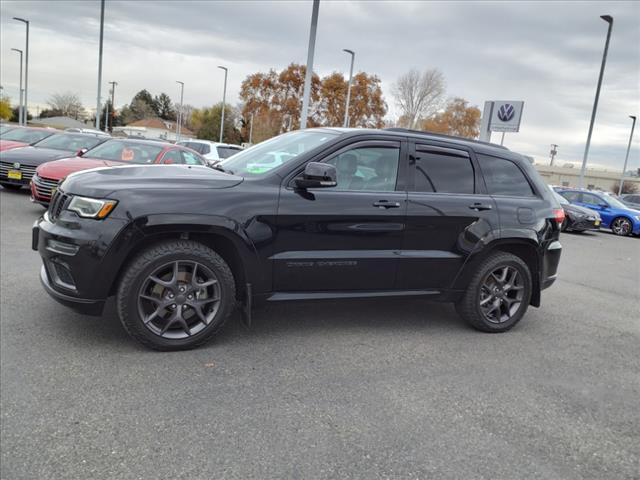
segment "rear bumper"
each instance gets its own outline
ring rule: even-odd
[[[557,240],[553,240],[546,248],[543,258],[543,263],[541,271],[540,284],[540,289],[542,290],[548,288],[556,281],[558,274],[558,268],[562,251],[562,244]]]

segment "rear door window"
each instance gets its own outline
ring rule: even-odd
[[[582,193],[582,203],[593,206],[598,206],[606,203],[605,201],[601,199],[597,196],[589,193]]]
[[[479,154],[478,158],[489,194],[493,195],[527,197],[531,197],[535,195],[533,190],[525,175],[515,163],[506,159]]]
[[[473,194],[475,190],[475,175],[473,166],[467,153],[461,150],[458,155],[454,149],[449,149],[416,145],[414,183],[412,191],[419,192],[448,193]]]

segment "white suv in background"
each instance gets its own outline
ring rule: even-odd
[[[178,141],[177,144],[194,150],[202,155],[210,164],[214,164],[229,157],[242,150],[242,147],[237,145],[213,142],[205,140],[192,139]]]

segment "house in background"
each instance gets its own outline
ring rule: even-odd
[[[123,134],[132,137],[137,137],[170,141],[175,142],[177,139],[177,133],[176,131],[177,123],[173,121],[165,120],[156,117],[139,120],[122,127],[113,127],[113,135]],[[183,126],[180,137],[183,139],[193,137],[194,133]]]

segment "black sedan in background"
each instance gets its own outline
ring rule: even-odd
[[[576,205],[570,203],[567,199],[560,195],[552,189],[555,197],[563,208],[565,215],[565,219],[561,226],[561,231],[567,231],[582,232],[588,230],[600,230],[601,220],[599,213],[590,209]]]
[[[91,134],[71,133],[58,133],[43,139],[30,146],[8,150],[0,153],[0,183],[4,188],[17,190],[28,185],[37,167],[43,163],[76,155],[81,151],[85,151],[109,139],[110,137]]]

